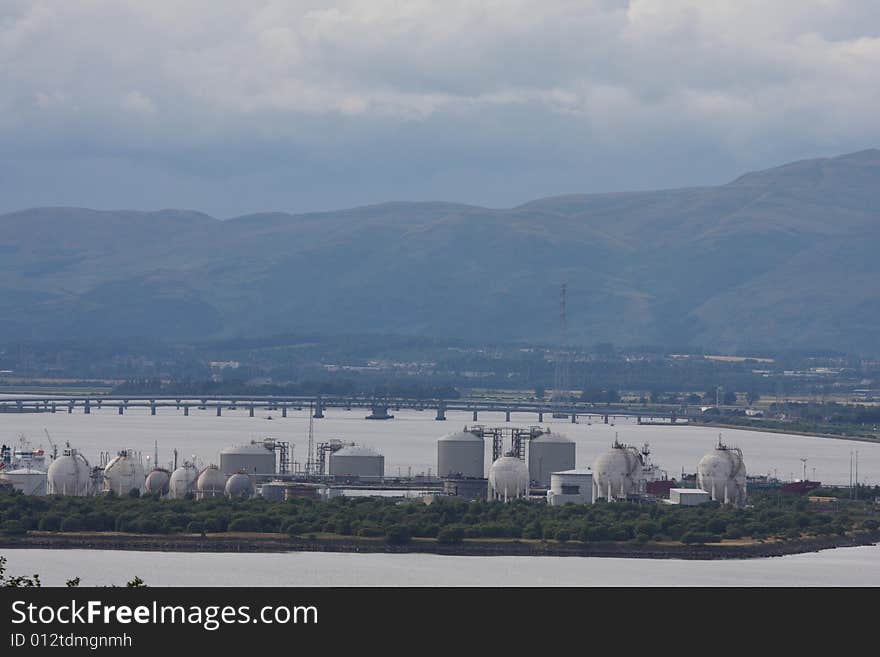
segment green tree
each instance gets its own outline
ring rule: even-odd
[[[409,528],[404,525],[398,525],[391,525],[387,530],[385,536],[386,542],[392,545],[401,545],[409,543],[411,540],[411,534]]]

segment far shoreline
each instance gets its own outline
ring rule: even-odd
[[[748,425],[730,424],[715,422],[709,422],[689,421],[686,426],[716,428],[732,430],[738,430],[789,435],[824,438],[871,443],[880,443],[880,438],[859,435],[841,434],[836,434],[775,428],[763,427],[756,425]],[[653,426],[664,426],[661,422]]]
[[[255,553],[316,552],[406,554],[432,554],[452,556],[548,556],[692,560],[753,559],[815,552],[843,547],[875,545],[880,541],[880,529],[839,536],[813,537],[787,541],[711,543],[707,544],[655,543],[636,544],[607,542],[583,543],[576,541],[508,540],[464,539],[461,543],[445,544],[419,538],[403,545],[394,545],[381,540],[348,537],[332,538],[296,538],[281,534],[222,533],[205,535],[185,534],[166,536],[109,532],[31,532],[23,536],[0,536],[0,549],[76,549],[207,553]]]

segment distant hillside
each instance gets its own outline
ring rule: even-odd
[[[743,176],[727,185],[651,192],[577,195],[540,199],[512,209],[500,210],[445,203],[391,203],[335,212],[295,215],[267,213],[221,221],[193,211],[107,212],[68,208],[40,208],[0,216],[0,339],[79,337],[86,335],[163,337],[169,339],[251,336],[298,332],[389,332],[482,340],[554,340],[558,332],[558,285],[569,282],[570,337],[580,343],[700,345],[725,351],[786,347],[825,348],[880,353],[880,150],[870,150],[834,158],[802,161]]]

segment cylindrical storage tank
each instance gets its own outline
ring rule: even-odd
[[[47,475],[47,489],[49,494],[80,496],[87,496],[90,490],[90,466],[86,458],[75,449],[67,447],[62,455],[53,461],[49,467]]]
[[[228,498],[249,499],[254,495],[255,490],[253,481],[246,473],[235,473],[227,479],[225,486],[225,493]]]
[[[286,483],[278,481],[276,482],[266,482],[260,486],[260,496],[269,501],[283,501],[284,499]]]
[[[152,494],[157,494],[161,496],[169,494],[171,473],[167,470],[162,468],[154,468],[147,476],[145,482],[145,492]]]
[[[437,466],[437,474],[441,477],[452,477],[483,478],[485,474],[485,446],[483,438],[467,431],[460,431],[440,437],[437,442],[438,457]]]
[[[612,449],[600,455],[593,464],[594,498],[603,498],[609,501],[616,499],[623,499],[632,494],[641,492],[645,484],[643,473],[643,457],[637,448],[619,443],[615,440]]]
[[[380,478],[384,476],[384,456],[367,447],[351,445],[331,453],[329,457],[329,473],[333,476],[344,476],[366,478]]]
[[[731,448],[719,443],[715,450],[705,455],[700,461],[697,467],[697,486],[710,494],[712,500],[734,505],[741,506],[745,504],[747,498],[746,491],[746,470],[741,450],[737,448]]]
[[[194,464],[189,462],[184,462],[184,464],[173,471],[169,481],[169,497],[173,499],[181,499],[185,497],[190,493],[194,493],[195,489],[196,481],[198,477],[198,470]]]
[[[10,482],[15,490],[21,491],[24,495],[38,495],[42,496],[47,494],[47,474],[45,471],[26,468],[20,468],[15,470],[3,471],[0,475],[0,481]]]
[[[529,477],[528,468],[525,462],[513,455],[505,455],[496,460],[490,467],[488,477],[488,496],[490,500],[507,500],[528,496]]]
[[[129,495],[132,491],[143,492],[145,481],[144,468],[139,459],[132,451],[122,450],[104,467],[103,484],[103,491],[112,492],[120,496]]]
[[[221,450],[219,470],[226,475],[242,472],[252,475],[256,474],[263,475],[274,475],[276,471],[276,458],[273,441],[251,441],[250,443],[228,447]]]
[[[551,473],[575,469],[576,449],[575,443],[562,434],[553,433],[549,431],[529,441],[528,448],[528,464],[530,481],[534,482],[543,487],[549,487]]]
[[[217,466],[212,464],[207,467],[200,473],[196,483],[196,496],[200,499],[223,496],[225,492],[226,480],[226,476],[219,470]]]

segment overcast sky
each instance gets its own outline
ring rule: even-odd
[[[626,190],[723,183],[744,172],[802,158],[831,155],[880,146],[880,3],[876,0],[438,0],[430,1],[133,0],[0,0],[0,211],[50,205],[145,209],[192,208],[223,218],[254,211],[334,209],[389,200],[449,200],[501,207],[560,193]]]

